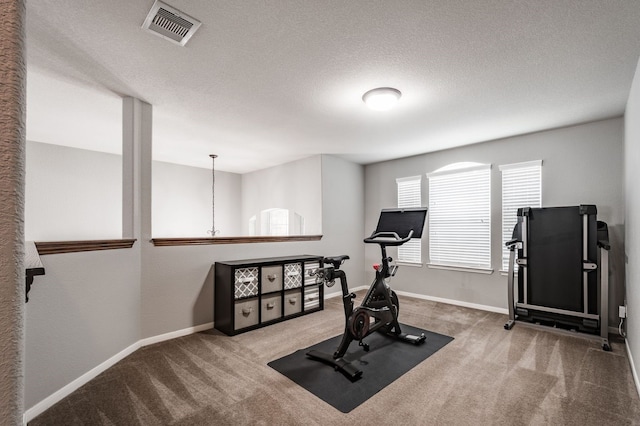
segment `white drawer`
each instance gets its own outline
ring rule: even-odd
[[[284,286],[285,290],[302,287],[302,263],[292,263],[290,264],[284,264]]]
[[[252,268],[240,268],[235,270],[235,281],[234,285],[235,289],[234,294],[235,299],[236,299],[258,295],[258,270],[257,266]]]

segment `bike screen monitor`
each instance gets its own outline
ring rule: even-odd
[[[427,208],[407,208],[405,209],[383,209],[381,213],[375,233],[388,232],[395,232],[401,238],[406,238],[412,229],[413,231],[412,238],[421,238],[427,214]]]

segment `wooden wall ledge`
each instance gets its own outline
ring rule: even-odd
[[[265,243],[272,242],[287,242],[310,241],[317,241],[321,239],[323,235],[302,235],[300,236],[254,236],[232,237],[185,238],[154,238],[150,241],[156,246],[181,246],[202,245],[225,244]]]
[[[57,254],[79,252],[117,249],[130,248],[132,247],[136,240],[137,239],[115,239],[113,240],[92,240],[70,241],[42,242],[35,242],[39,255]]]
[[[237,237],[193,238],[155,238],[151,240],[154,246],[180,246],[203,245],[259,243],[280,242],[320,241],[323,235],[304,235],[302,236],[255,236]],[[58,254],[80,252],[131,248],[137,239],[114,239],[112,240],[91,240],[69,241],[41,242],[35,242],[39,255]]]

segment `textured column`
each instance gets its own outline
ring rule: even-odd
[[[24,184],[25,162],[25,62],[24,48],[25,34],[24,26],[25,14],[25,0],[0,0],[0,425],[22,425],[24,406],[24,337],[25,271],[23,266],[24,246]]]

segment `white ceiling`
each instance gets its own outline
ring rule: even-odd
[[[209,168],[211,152],[217,154],[216,169],[242,173],[321,153],[333,154],[364,164],[579,123],[622,115],[640,52],[640,0],[603,1],[599,0],[442,0],[438,1],[252,0],[233,1],[191,0],[167,0],[168,4],[202,21],[202,26],[184,48],[140,29],[153,0],[27,0],[27,139],[117,153],[121,142],[120,97],[134,96],[154,105],[154,159]],[[365,91],[378,86],[392,86],[404,93],[396,109],[386,113],[367,110],[360,97]]]

